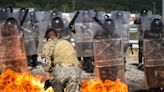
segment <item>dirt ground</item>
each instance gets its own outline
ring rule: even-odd
[[[148,86],[146,85],[144,71],[143,70],[139,70],[137,66],[138,64],[138,59],[137,59],[133,57],[134,58],[128,58],[126,66],[126,70],[125,75],[126,83],[128,84],[129,92],[148,92]]]

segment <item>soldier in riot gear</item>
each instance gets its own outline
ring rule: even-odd
[[[64,25],[63,21],[60,17],[56,17],[52,19],[52,24],[51,24],[54,29],[58,32],[62,31],[64,29]]]
[[[69,40],[70,38],[69,28],[65,27],[65,25],[63,19],[60,17],[57,16],[55,17],[51,20],[51,28],[54,28],[59,34],[62,39]]]
[[[36,16],[34,12],[29,12],[29,10],[24,8],[21,8],[19,12],[18,18],[19,16],[20,20],[20,24],[23,31],[23,34],[25,46],[27,57],[29,68],[30,69],[31,69],[37,66],[37,48],[38,42],[36,38],[37,38],[36,31],[34,31],[34,23]]]
[[[75,47],[77,51],[78,55],[78,57],[82,60],[83,68],[86,71],[84,72],[92,73],[94,67],[92,61],[93,63],[93,39],[95,32],[95,30],[93,18],[96,14],[95,15],[95,11],[91,10],[87,10],[88,9],[84,10],[77,11],[77,12],[75,15],[75,16],[78,15],[76,19],[74,24],[75,38]],[[80,14],[77,14],[78,13]]]
[[[145,16],[149,13],[148,12],[146,9],[142,9],[140,13],[142,17],[143,16]]]
[[[96,18],[93,19],[102,27],[102,30],[97,31],[94,37],[94,52],[95,72],[96,76],[97,76],[103,81],[108,79],[112,80],[121,79],[119,80],[124,80],[124,64],[122,58],[123,58],[122,43],[122,39],[121,34],[123,22],[121,22],[122,18],[122,13],[120,12],[116,12],[112,13],[112,18],[108,18],[103,22],[101,22]]]
[[[163,59],[164,51],[163,53],[164,48],[163,47],[164,45],[163,36],[164,38],[163,33],[163,23],[161,19],[160,18],[152,17],[151,23],[150,26],[151,24],[150,30],[146,30],[144,33],[144,62],[145,60],[144,65],[144,70],[146,75],[147,83],[150,89],[150,92],[161,92],[159,88],[164,86],[163,83],[163,72],[164,70],[163,65],[164,57]],[[155,83],[153,82],[156,81]]]
[[[139,18],[134,22],[137,24],[139,24],[138,31],[139,37],[138,42],[139,48],[138,57],[139,61],[138,68],[142,68],[143,62],[143,37],[145,29],[146,28],[142,28],[144,24],[141,24],[145,21],[141,18],[143,18],[148,15],[148,11],[146,9],[142,9],[140,13],[140,18]]]
[[[19,28],[19,25],[16,19],[15,18],[9,17],[9,19],[8,17],[4,23],[3,27],[1,29],[1,36],[0,41],[1,39],[0,45],[2,46],[0,46],[2,51],[0,53],[1,57],[0,61],[1,65],[5,65],[4,70],[9,69],[10,69],[17,72],[23,72],[27,71],[27,62],[25,50],[22,38],[22,34]]]

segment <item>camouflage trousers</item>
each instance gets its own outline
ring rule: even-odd
[[[55,67],[52,72],[52,82],[51,80],[52,86],[55,92],[81,92],[80,86],[81,84],[81,74],[82,72],[80,68],[76,67]]]

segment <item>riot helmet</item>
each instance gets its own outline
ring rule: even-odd
[[[58,32],[62,31],[64,28],[64,24],[63,20],[59,17],[55,17],[54,19],[53,17],[52,24],[51,23],[52,27],[53,28]]]
[[[141,16],[144,16],[148,15],[148,11],[146,9],[142,9],[140,13]]]
[[[1,15],[0,20],[3,20],[7,18],[8,14],[8,9],[4,8],[1,8],[0,11],[0,17]]]
[[[31,11],[30,14],[31,21],[34,23],[37,22],[36,17],[36,13],[33,11]]]
[[[114,23],[115,22],[111,19],[106,19],[104,23],[105,30],[106,28],[107,30],[108,31],[113,31],[115,26]]]
[[[162,31],[163,25],[163,24],[161,20],[157,18],[156,18],[152,20],[151,25],[151,31],[155,33],[160,33]]]
[[[116,14],[116,18],[119,19],[123,18],[123,13],[121,12],[117,12]]]
[[[91,22],[91,16],[89,10],[84,10],[82,13],[82,17],[84,18],[82,22],[85,22],[83,23],[87,22]]]
[[[115,27],[114,21],[111,19],[109,18],[105,20],[103,24],[103,26],[104,30],[100,31],[97,31],[94,37],[95,39],[99,39],[108,38],[112,36],[114,31]]]
[[[2,32],[2,36],[8,36],[17,35],[19,28],[18,27],[18,23],[16,19],[11,17],[7,19],[4,24]]]

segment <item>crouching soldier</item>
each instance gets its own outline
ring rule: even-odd
[[[77,58],[76,52],[73,47],[68,41],[64,40],[58,38],[58,34],[57,34],[56,30],[52,29],[48,29],[45,35],[47,42],[44,44],[43,49],[43,56],[44,56],[46,60],[45,63],[44,68],[46,72],[46,75],[51,75],[50,82],[55,92],[64,92],[64,90],[67,92],[80,92],[80,78],[81,70],[79,66],[80,66],[80,63]]]

